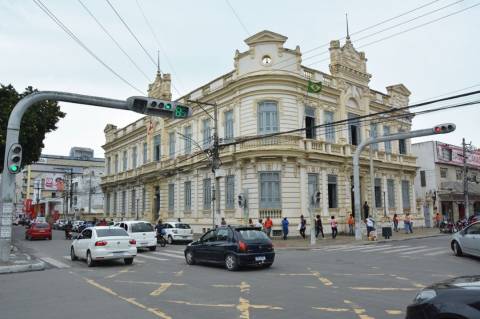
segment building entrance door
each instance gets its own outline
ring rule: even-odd
[[[432,227],[431,224],[432,218],[431,220],[430,211],[430,205],[425,203],[423,207],[424,211],[425,227]]]

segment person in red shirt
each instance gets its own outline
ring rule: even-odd
[[[271,236],[271,232],[273,224],[273,223],[270,217],[267,217],[267,218],[264,224],[264,228],[267,235],[269,237]]]

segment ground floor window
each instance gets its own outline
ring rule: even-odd
[[[280,180],[280,172],[259,172],[260,196],[260,208],[281,208],[281,203]]]
[[[338,206],[338,196],[337,191],[338,193],[337,180],[337,175],[328,175],[328,202],[329,208],[337,208]]]

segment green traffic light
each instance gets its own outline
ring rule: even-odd
[[[167,110],[171,110],[172,108],[172,104],[170,103],[166,103],[164,108]]]
[[[10,165],[9,170],[13,172],[17,172],[19,168],[17,165]]]

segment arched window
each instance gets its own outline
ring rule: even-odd
[[[265,134],[269,133],[278,132],[278,109],[276,101],[263,101],[258,104],[258,134]]]

